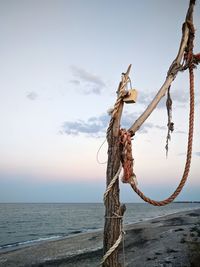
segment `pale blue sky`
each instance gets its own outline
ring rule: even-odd
[[[176,55],[180,41],[182,24],[184,20],[189,1],[181,0],[172,1],[146,0],[139,1],[55,0],[34,0],[22,1],[0,0],[0,31],[1,35],[0,50],[0,121],[1,125],[0,138],[0,202],[28,202],[36,201],[57,202],[101,202],[105,186],[106,165],[98,165],[96,161],[96,152],[103,141],[108,120],[107,110],[115,103],[115,94],[121,75],[131,62],[132,66],[131,75],[133,86],[139,90],[138,103],[125,107],[123,125],[128,127],[144,109],[163,83],[169,66]],[[180,73],[172,87],[172,96],[174,100],[173,117],[175,128],[169,148],[169,157],[166,161],[164,149],[165,145],[167,117],[163,102],[147,121],[133,142],[136,173],[138,177],[139,187],[152,197],[158,198],[167,197],[175,188],[179,181],[184,165],[187,139],[188,117],[188,73]],[[194,139],[194,153],[190,176],[186,186],[179,199],[199,200],[200,190],[199,173],[200,151],[200,132],[199,123],[196,123]],[[197,0],[194,19],[196,31],[195,52],[200,52],[200,4]],[[199,91],[200,75],[199,68],[196,72],[196,122],[200,121],[200,96]],[[140,201],[128,186],[122,184],[122,201]],[[98,155],[102,161],[106,160],[106,145]]]

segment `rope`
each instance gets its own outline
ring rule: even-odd
[[[187,180],[190,168],[191,163],[192,151],[193,138],[194,124],[194,74],[193,70],[196,66],[196,65],[200,63],[200,54],[194,55],[193,52],[193,48],[194,34],[195,32],[193,24],[191,21],[187,21],[190,32],[187,47],[185,51],[184,59],[184,63],[183,70],[189,69],[190,96],[190,106],[189,123],[188,140],[187,153],[184,171],[182,178],[179,184],[173,194],[164,200],[160,201],[153,200],[146,196],[144,194],[141,190],[137,188],[136,180],[134,180],[135,176],[133,170],[133,163],[131,143],[131,133],[129,133],[123,129],[120,131],[121,137],[121,143],[123,147],[121,150],[122,154],[121,159],[124,170],[124,177],[123,182],[128,182],[136,193],[146,202],[152,205],[157,206],[163,206],[168,204],[172,202],[180,193]],[[171,110],[172,102],[170,96],[170,87],[168,90],[167,108],[168,114],[168,132],[166,148],[168,152],[168,141],[170,138],[170,131],[173,131],[173,125],[171,121]]]
[[[124,183],[128,183],[133,179],[136,177],[133,171],[133,163],[134,161],[132,155],[132,151],[131,140],[132,136],[130,132],[126,131],[125,129],[121,129],[120,132],[120,144],[121,156],[121,160],[124,171],[124,173],[122,179],[123,184]]]
[[[100,265],[104,265],[103,264],[107,259],[118,247],[123,239],[123,233],[121,232],[118,238],[113,246],[111,247],[110,248],[103,257],[102,261],[101,261]]]
[[[122,78],[122,82],[120,82],[118,92],[119,93],[113,109],[110,111],[111,115],[111,119],[107,130],[107,140],[109,135],[109,134],[113,126],[114,121],[117,113],[119,109],[120,105],[123,100],[123,99],[126,95],[127,97],[128,91],[125,91],[124,89],[128,82],[132,83],[131,82],[131,81],[129,77],[126,77],[124,73],[122,74],[125,79]]]
[[[108,195],[108,194],[112,188],[113,184],[114,185],[118,178],[122,168],[122,165],[120,164],[119,168],[115,175],[107,187],[105,192],[104,195],[104,204],[106,200],[106,199]]]
[[[119,219],[121,220],[120,225],[121,231],[120,229],[120,234],[118,238],[114,244],[114,245],[110,247],[110,248],[103,257],[101,262],[100,265],[101,267],[103,264],[116,249],[117,249],[121,242],[122,242],[123,250],[123,259],[124,267],[125,267],[125,257],[124,240],[124,236],[125,232],[123,230],[123,216],[117,215],[119,214],[114,213],[115,216],[110,217],[106,217],[106,218],[113,219]]]
[[[171,134],[174,130],[174,123],[172,121],[172,101],[170,93],[170,86],[168,89],[167,96],[166,105],[167,109],[168,121],[168,125],[167,123],[168,130],[166,140],[166,147],[165,145],[166,153],[166,158],[168,155],[169,142],[171,139]]]
[[[105,139],[100,146],[97,152],[96,156],[96,160],[98,164],[106,164],[107,162],[108,161],[102,162],[99,160],[99,153],[106,141],[106,139]]]
[[[187,154],[184,172],[181,180],[178,186],[172,195],[166,199],[161,201],[152,200],[144,195],[143,192],[138,189],[134,181],[131,181],[130,184],[134,191],[146,202],[147,202],[152,205],[157,206],[162,206],[166,205],[170,203],[178,196],[182,189],[188,177],[189,172],[191,163],[192,151],[193,136],[194,122],[194,74],[193,70],[194,66],[190,65],[189,69],[190,89],[190,107],[189,122],[189,126],[188,141]]]

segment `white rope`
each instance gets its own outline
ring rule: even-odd
[[[121,162],[119,168],[117,172],[106,189],[105,193],[104,194],[104,203],[106,200],[106,198],[113,185],[114,185],[117,180],[122,168],[122,165]]]
[[[120,244],[123,239],[123,233],[122,230],[118,238],[115,243],[106,253],[103,257],[102,262],[101,260],[101,265],[105,262],[108,257],[113,253]]]
[[[117,249],[121,242],[123,243],[123,255],[124,267],[125,267],[125,260],[124,243],[124,236],[125,232],[123,230],[123,225],[122,221],[123,217],[116,213],[114,213],[113,216],[107,217],[105,218],[114,219],[120,219],[121,221],[121,231],[119,236],[114,245],[111,247],[110,248],[103,257],[102,262],[101,260],[100,266],[104,265],[103,264],[110,255]],[[109,192],[117,180],[119,176],[122,169],[122,165],[121,162],[118,170],[108,186],[104,194],[104,202],[105,202]]]

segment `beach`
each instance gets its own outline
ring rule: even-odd
[[[183,266],[187,267],[192,266],[200,267],[200,208],[188,211],[180,212],[146,221],[124,226],[125,233],[124,240],[124,255],[122,245],[120,247],[120,258],[123,267],[124,260],[127,267],[135,266],[139,267],[146,266],[152,267],[159,266],[167,267],[172,266]],[[92,267],[99,266],[103,254],[102,245],[103,234],[101,230],[96,232],[79,234],[58,240],[54,241],[43,242],[11,251],[7,250],[0,252],[0,266],[10,267],[25,266],[40,266],[79,267]]]

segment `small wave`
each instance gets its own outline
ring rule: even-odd
[[[71,235],[80,234],[84,232],[83,230],[75,230],[70,232],[69,231],[69,235]]]
[[[93,232],[99,230],[101,230],[101,228],[93,227],[88,228],[82,227],[84,228],[78,229],[77,230],[75,229],[68,232],[69,237],[71,235],[75,235],[84,233],[88,233]]]
[[[30,245],[36,243],[44,241],[47,241],[60,239],[68,237],[75,235],[78,235],[84,233],[93,232],[100,229],[95,227],[91,227],[91,228],[74,229],[70,231],[67,233],[59,233],[55,234],[53,233],[49,233],[48,232],[47,237],[43,237],[35,239],[33,239],[25,241],[20,241],[18,242],[1,245],[0,246],[0,250],[5,249],[13,249],[22,246]],[[33,237],[37,235],[38,234],[33,233],[28,235],[31,237]]]
[[[46,235],[52,237],[50,236],[55,236],[55,233],[57,237],[58,236],[63,237],[67,235],[68,234],[61,232],[53,233],[49,232],[51,233],[47,233]]]
[[[17,247],[25,245],[33,244],[39,242],[51,240],[58,239],[62,237],[63,236],[57,235],[56,235],[54,236],[41,238],[30,240],[18,242],[13,243],[9,244],[2,245],[1,244],[0,249],[4,249]]]

